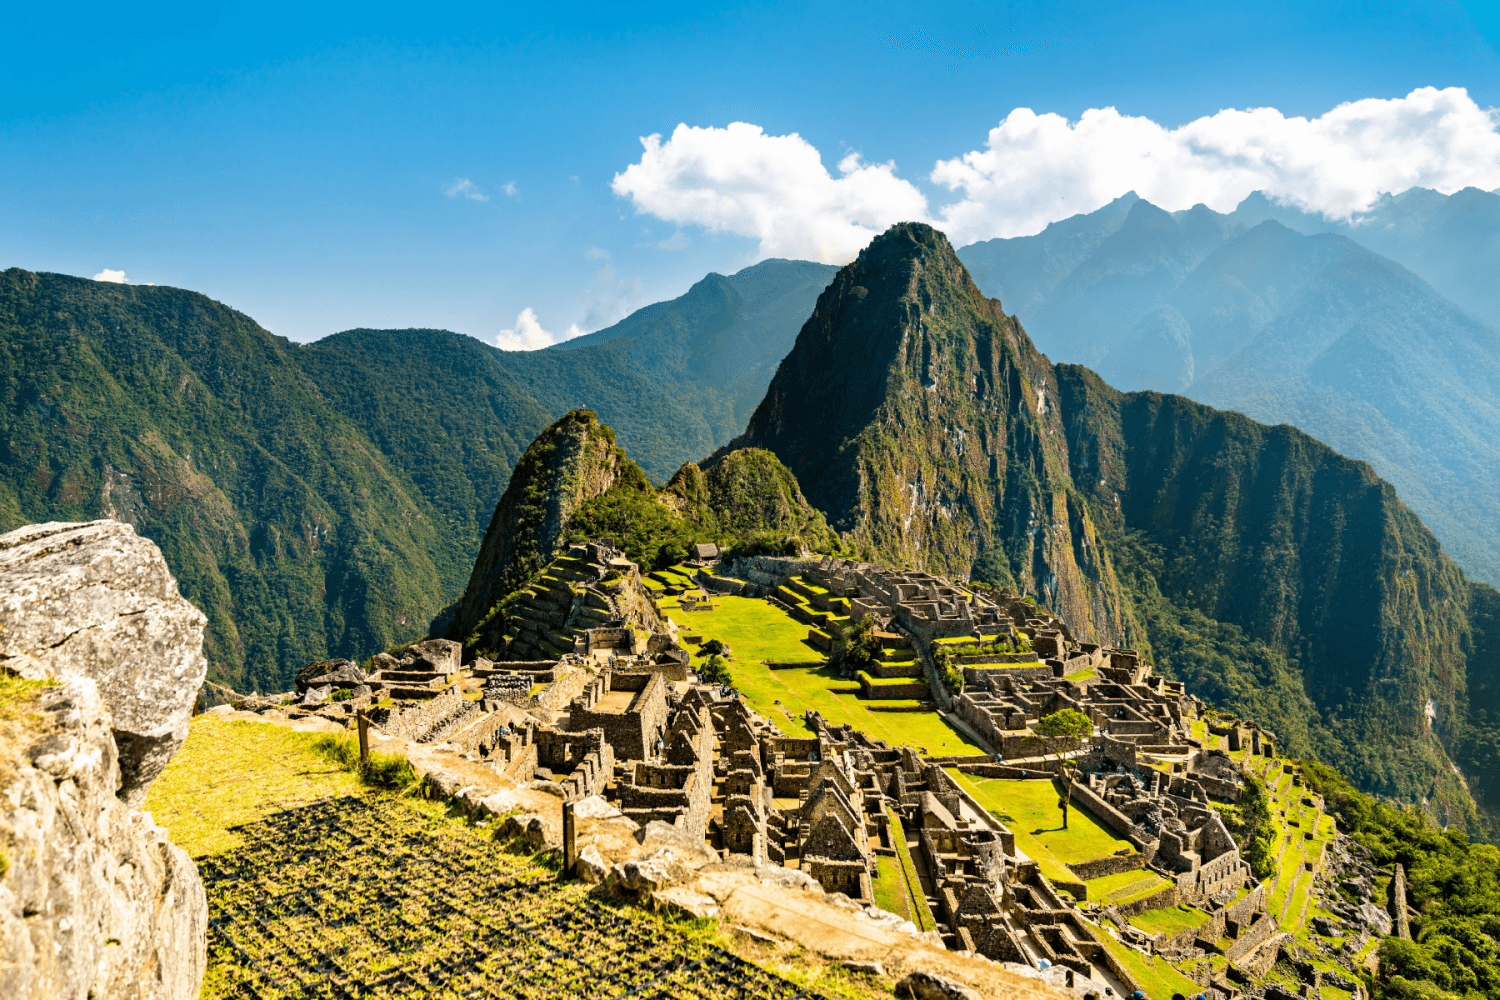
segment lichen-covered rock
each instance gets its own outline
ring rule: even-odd
[[[674,910],[689,917],[701,919],[718,917],[720,910],[717,901],[712,897],[683,886],[674,886],[651,893],[652,903],[658,909]]]
[[[644,896],[692,878],[693,870],[682,863],[671,849],[665,848],[646,857],[629,860],[614,866],[613,873],[616,882],[624,889]]]
[[[41,717],[9,745],[0,766],[0,830],[9,864],[0,878],[0,995],[10,1000],[83,1000],[87,997],[125,997],[134,1000],[189,1000],[197,996],[206,963],[207,900],[194,863],[147,815],[117,799],[118,762],[109,711],[92,678],[73,676],[43,691],[25,713]]]
[[[0,536],[0,664],[28,678],[91,677],[112,718],[119,762],[120,796],[133,807],[142,803],[149,785],[185,739],[192,708],[207,672],[202,648],[206,617],[179,594],[176,583],[155,543],[137,536],[129,524],[104,519],[90,523],[37,523]]]
[[[904,977],[896,986],[895,993],[897,997],[909,997],[915,1000],[981,1000],[977,992],[957,982],[935,974],[916,970]]]
[[[582,849],[577,859],[574,874],[580,882],[590,885],[597,885],[606,882],[610,876],[610,867],[594,844],[589,844]]]
[[[296,690],[300,693],[316,687],[352,688],[364,684],[367,678],[365,673],[357,663],[344,659],[332,659],[313,662],[301,669],[296,676],[295,681]]]

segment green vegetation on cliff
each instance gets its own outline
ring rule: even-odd
[[[1323,795],[1327,805],[1356,840],[1371,850],[1373,864],[1389,871],[1397,862],[1406,869],[1407,903],[1417,912],[1411,921],[1412,942],[1390,937],[1381,942],[1374,994],[1378,1000],[1448,1000],[1452,997],[1479,1000],[1500,994],[1500,850],[1490,844],[1472,844],[1460,830],[1438,830],[1424,813],[1414,809],[1398,809],[1356,791],[1337,771],[1309,760],[1303,768],[1311,789]]]
[[[405,471],[424,462],[415,452],[392,461],[299,367],[298,347],[202,295],[171,288],[112,284],[11,269],[0,275],[0,532],[35,521],[119,518],[160,546],[184,594],[209,616],[205,647],[212,679],[245,690],[284,689],[296,666],[331,655],[360,656],[421,634],[433,612],[461,585],[473,544],[447,527],[447,514]]]
[[[900,224],[874,240],[826,289],[742,437],[728,447],[760,447],[774,452],[798,478],[808,498],[864,557],[967,579],[977,560],[987,560],[995,583],[1038,595],[1081,631],[1111,641],[1128,641],[1133,628],[1085,503],[1068,478],[1065,440],[1056,413],[1052,368],[998,304],[979,293],[943,235],[923,224]]]
[[[1085,368],[1058,365],[1058,383],[1074,478],[1089,499],[1159,668],[1208,700],[1271,726],[1294,753],[1312,754],[1356,777],[1365,789],[1414,801],[1427,797],[1440,821],[1480,830],[1473,802],[1444,757],[1466,718],[1465,663],[1476,647],[1468,616],[1471,585],[1418,519],[1368,467],[1287,426],[1270,427],[1172,395],[1115,392]]]

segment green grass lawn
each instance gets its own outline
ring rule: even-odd
[[[1073,673],[1065,675],[1064,679],[1069,681],[1076,682],[1096,677],[1097,673],[1095,669],[1091,667]]]
[[[1190,997],[1202,990],[1198,985],[1184,976],[1168,962],[1159,956],[1146,956],[1132,948],[1125,946],[1101,928],[1097,935],[1105,947],[1132,975],[1146,994],[1154,1000],[1168,1000],[1175,992]]]
[[[901,865],[895,857],[877,854],[876,860],[879,876],[873,880],[873,887],[875,906],[907,919],[911,920],[910,897]]]
[[[232,828],[251,823],[277,811],[314,802],[332,796],[357,794],[363,791],[357,778],[311,748],[321,734],[296,731],[269,723],[219,720],[209,714],[193,719],[188,738],[150,788],[145,806],[174,842],[196,859],[238,847],[242,839]]]
[[[884,678],[873,676],[863,671],[859,671],[859,678],[873,687],[888,687],[908,685],[916,683],[926,683],[922,677],[904,677]]]
[[[1131,925],[1153,935],[1165,934],[1174,936],[1185,931],[1199,927],[1211,919],[1211,915],[1197,908],[1175,905],[1159,909],[1151,910],[1137,916],[1129,917]]]
[[[669,614],[679,627],[702,635],[705,642],[717,637],[734,652],[730,667],[735,685],[754,710],[770,718],[791,735],[808,732],[803,721],[807,709],[818,711],[832,725],[848,724],[894,746],[911,745],[930,755],[978,753],[978,749],[934,711],[903,712],[871,711],[875,707],[894,707],[905,703],[897,701],[865,701],[857,696],[858,683],[838,676],[829,667],[771,670],[759,662],[826,662],[826,655],[806,641],[808,627],[795,621],[785,611],[761,599],[728,596],[717,598],[715,611]]]
[[[1061,830],[1061,812],[1056,805],[1060,794],[1053,782],[976,778],[951,767],[944,769],[981,804],[1010,828],[1020,849],[1036,861],[1049,879],[1076,882],[1078,878],[1064,865],[1113,855],[1123,848],[1134,848],[1075,802],[1069,813],[1069,829]],[[1143,880],[1150,873],[1130,873]]]
[[[1088,889],[1088,899],[1093,901],[1126,888],[1148,877],[1157,877],[1148,869],[1141,869],[1109,875],[1090,880],[1084,883]]]

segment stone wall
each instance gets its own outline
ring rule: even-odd
[[[1276,921],[1268,914],[1262,914],[1235,942],[1225,953],[1230,962],[1238,963],[1276,933]]]
[[[1224,908],[1226,931],[1237,933],[1243,928],[1248,927],[1257,913],[1264,909],[1265,889],[1263,885],[1254,887],[1244,898]]]
[[[1131,853],[1065,865],[1080,879],[1086,881],[1105,876],[1144,869],[1147,863],[1143,854]]]
[[[370,709],[368,713],[372,723],[388,735],[414,741],[463,708],[464,700],[458,687],[449,687],[432,699],[409,706],[377,707]]]
[[[1054,670],[1046,666],[1024,667],[1012,667],[1004,669],[987,669],[971,666],[966,666],[962,669],[966,685],[985,686],[991,685],[991,675],[1002,675],[1010,677],[1017,683],[1028,684],[1054,679]]]
[[[643,826],[653,820],[659,820],[676,826],[695,840],[702,840],[706,834],[711,798],[711,785],[694,765],[660,765],[636,762],[632,782],[618,784],[616,806],[630,819]]]
[[[874,684],[868,674],[861,672],[860,683],[863,696],[869,699],[894,700],[913,699],[921,700],[930,698],[930,688],[924,680],[915,680],[911,683],[901,684]]]

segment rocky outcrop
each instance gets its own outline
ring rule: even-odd
[[[183,598],[156,544],[137,536],[129,524],[103,519],[92,523],[37,523],[0,536],[0,666],[27,678],[87,677],[93,680],[112,717],[119,762],[120,797],[135,807],[144,800],[146,789],[185,739],[192,708],[205,677],[206,663],[202,650],[206,616]]]
[[[186,736],[191,709],[205,675],[203,614],[182,598],[158,548],[121,522],[100,521],[82,524],[40,523],[0,536],[0,903],[0,997],[19,998],[121,997],[136,1000],[189,1000],[197,995],[206,962],[207,902],[194,862],[136,805]]]
[[[9,862],[0,868],[0,995],[13,1000],[69,1000],[98,997],[138,1000],[190,1000],[197,995],[206,964],[207,900],[194,863],[146,813],[130,808],[115,795],[121,777],[109,709],[92,678],[73,676],[6,707],[24,722],[0,733],[0,854]]]

